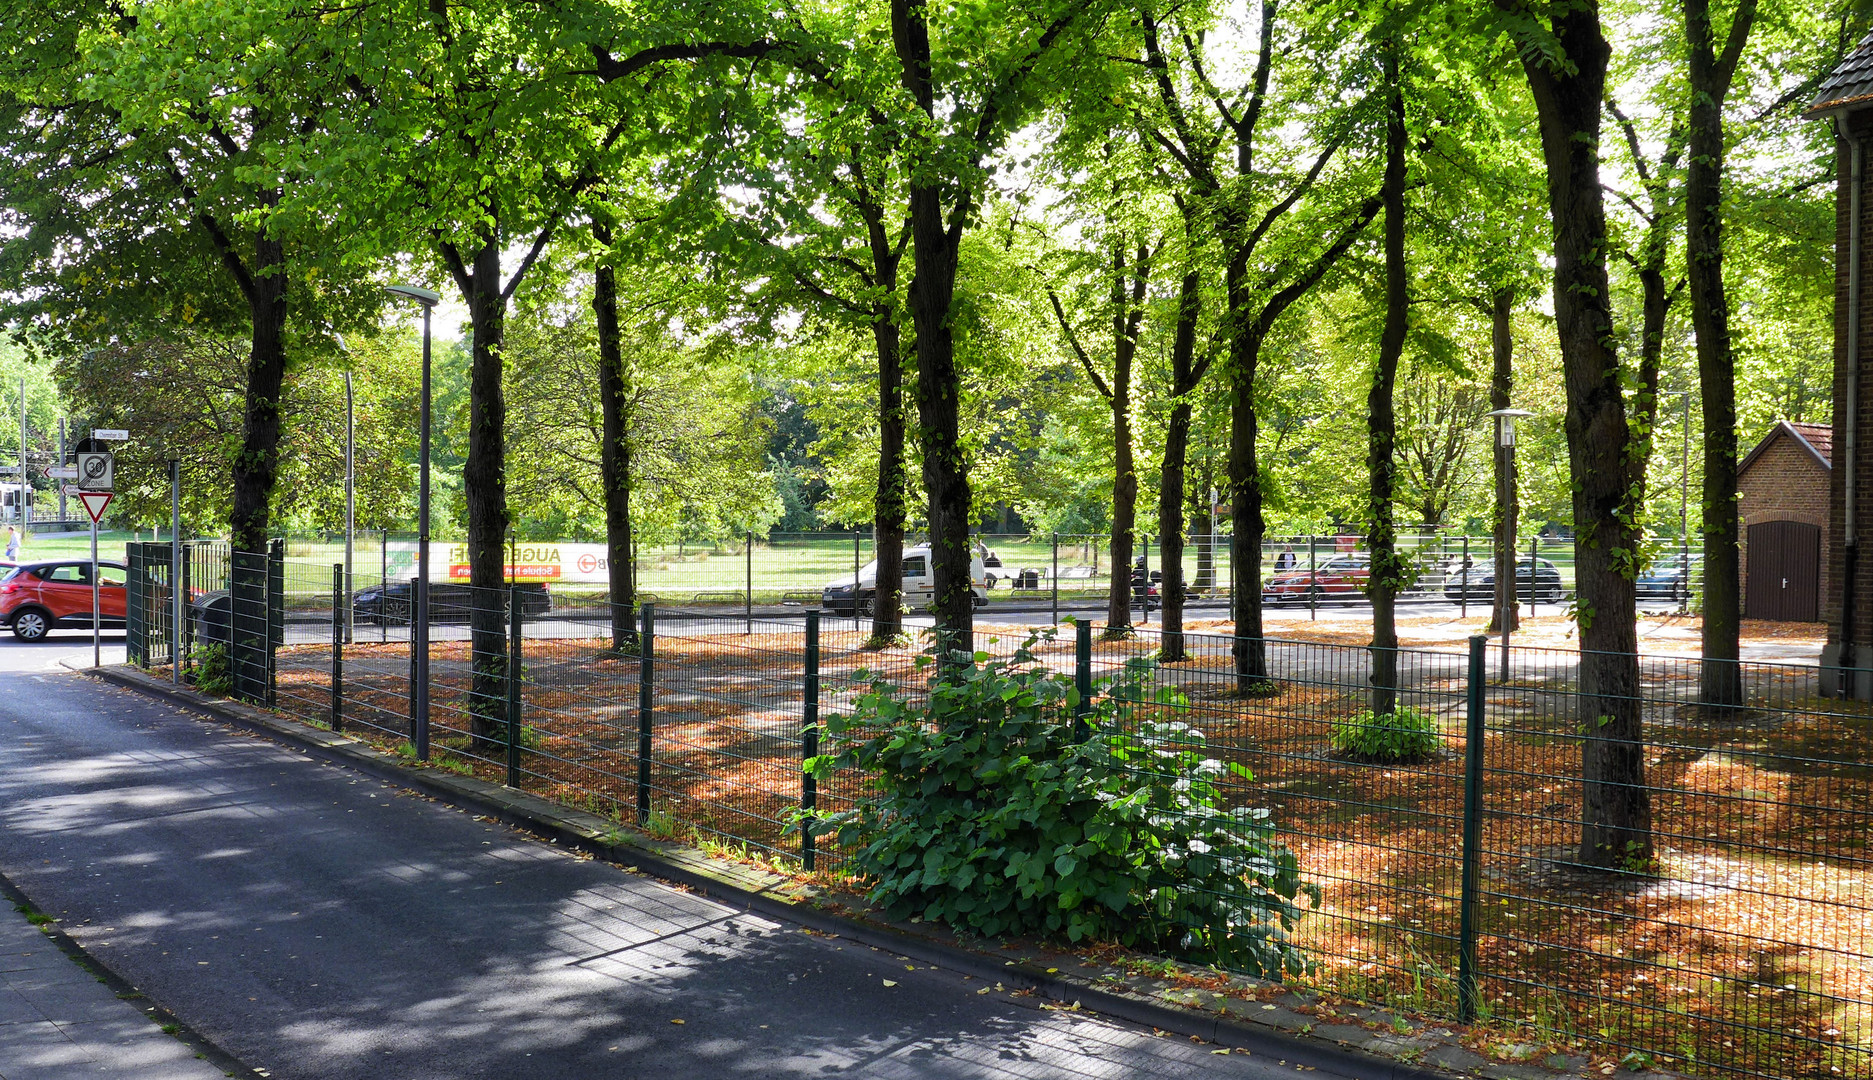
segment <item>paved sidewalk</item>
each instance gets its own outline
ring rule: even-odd
[[[120,998],[113,988],[77,964],[53,940],[8,903],[0,911],[0,1080],[50,1080],[107,1075],[152,1080],[219,1080],[222,1070],[195,1056],[193,1049],[164,1031],[132,1001]]]

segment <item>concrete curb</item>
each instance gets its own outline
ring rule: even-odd
[[[1409,1038],[1376,1034],[1355,1025],[1324,1022],[1316,1026],[1335,1030],[1318,1035],[1292,1029],[1316,1027],[1288,1008],[1135,976],[1118,978],[1091,965],[1061,957],[1081,970],[1045,968],[1025,957],[1011,961],[924,928],[890,924],[783,875],[708,856],[687,846],[622,832],[612,821],[499,785],[438,769],[415,766],[359,740],[226,699],[208,697],[123,666],[71,670],[202,713],[274,739],[309,754],[517,827],[555,844],[690,888],[719,902],[1016,989],[1127,1022],[1273,1058],[1286,1064],[1366,1080],[1444,1080],[1463,1075],[1512,1080],[1545,1080],[1565,1076],[1592,1076],[1581,1056],[1567,1055],[1565,1068],[1497,1063],[1467,1050],[1443,1029],[1433,1028]],[[1434,1068],[1379,1053],[1346,1040],[1357,1038],[1444,1067]],[[1165,1002],[1161,994],[1183,998],[1184,1005]]]

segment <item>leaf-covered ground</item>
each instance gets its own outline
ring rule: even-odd
[[[1694,707],[1697,665],[1668,657],[1646,663],[1644,685],[1657,865],[1614,876],[1577,868],[1581,744],[1571,700],[1571,653],[1531,648],[1487,694],[1477,951],[1484,1008],[1495,1020],[1532,1026],[1551,1041],[1646,1050],[1687,1071],[1784,1077],[1873,1075],[1873,868],[1865,845],[1873,829],[1873,719],[1815,697],[1811,670],[1750,667],[1752,708],[1710,718]],[[1309,981],[1328,991],[1444,1015],[1454,1012],[1463,808],[1464,658],[1450,635],[1401,656],[1402,702],[1436,715],[1446,748],[1425,762],[1385,766],[1340,759],[1327,746],[1333,727],[1367,704],[1365,642],[1269,647],[1274,684],[1239,695],[1224,639],[1191,638],[1192,660],[1159,669],[1158,682],[1182,695],[1153,706],[1201,727],[1216,754],[1247,764],[1256,778],[1231,790],[1241,803],[1270,807],[1324,900],[1297,933],[1319,962]],[[745,845],[786,861],[799,850],[781,822],[800,797],[803,639],[791,631],[657,640],[650,781],[653,831]],[[528,641],[525,651],[525,788],[636,823],[639,662],[586,641]],[[347,728],[393,746],[408,735],[408,651],[402,643],[348,647],[344,690]],[[470,741],[466,645],[434,645],[433,737],[441,763],[497,781],[505,778],[503,747]],[[912,686],[927,678],[911,650],[865,651],[854,633],[823,634],[821,708],[839,709],[861,668]],[[323,721],[330,703],[328,647],[280,652],[280,708]],[[1095,668],[1103,672],[1160,646],[1152,635],[1095,643]],[[822,809],[845,806],[862,778],[841,775],[819,791]],[[1071,639],[1041,645],[1044,661],[1070,671]],[[980,647],[1011,650],[1026,634],[1012,630]]]

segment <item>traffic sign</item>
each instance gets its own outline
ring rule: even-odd
[[[78,496],[94,524],[99,522],[102,514],[114,497],[113,493],[106,491],[81,491]]]
[[[78,481],[81,488],[94,491],[107,491],[113,489],[114,469],[113,456],[109,453],[82,453],[77,456]]]
[[[130,436],[128,430],[118,429],[93,429],[92,438],[97,440],[112,441],[127,441]]]
[[[69,483],[61,486],[60,494],[69,497],[76,497],[81,493],[81,489],[75,484]]]
[[[79,473],[75,466],[56,466],[48,468],[47,472],[48,478],[60,480],[78,480]]]

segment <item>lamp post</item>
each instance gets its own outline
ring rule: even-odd
[[[423,308],[423,334],[419,450],[419,526],[417,571],[411,639],[413,677],[411,741],[418,760],[429,760],[429,606],[431,367],[431,313],[441,298],[437,292],[407,285],[391,285],[385,291],[399,297],[414,300]]]
[[[1504,408],[1485,414],[1495,419],[1496,450],[1503,463],[1498,470],[1498,525],[1496,569],[1496,616],[1501,636],[1500,680],[1506,682],[1509,677],[1509,652],[1511,628],[1516,611],[1514,551],[1516,528],[1513,493],[1514,453],[1517,419],[1534,415],[1526,410]],[[1534,580],[1535,568],[1531,563],[1531,588]]]

